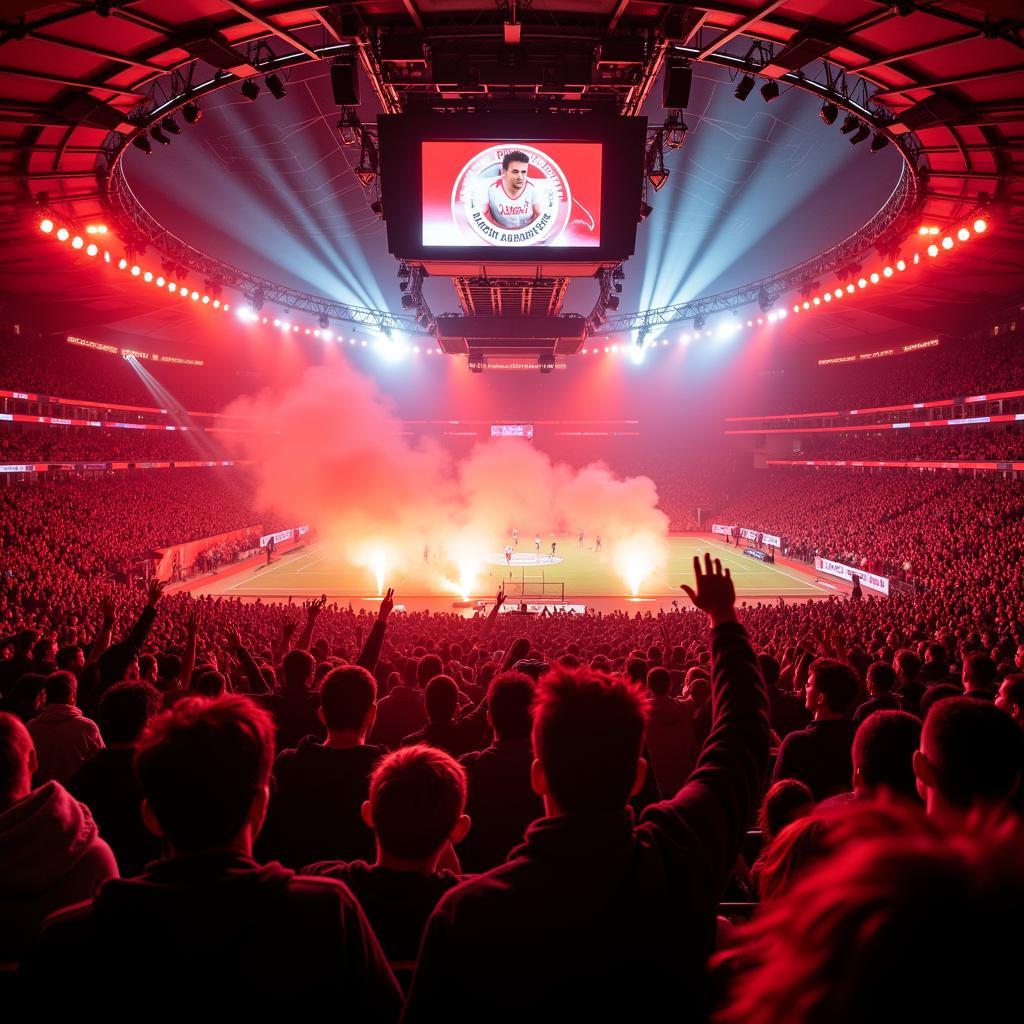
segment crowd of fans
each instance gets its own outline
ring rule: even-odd
[[[225,458],[220,444],[208,434],[150,430],[44,427],[32,430],[7,429],[0,432],[0,462],[10,464],[40,463],[70,461],[176,461],[217,460]]]
[[[981,427],[952,427],[948,428],[927,428],[849,433],[807,433],[800,435],[799,447],[794,447],[793,458],[801,458],[910,461],[1024,461],[1024,435],[1017,429],[992,430]]]
[[[783,535],[790,554],[819,553],[900,575],[915,587],[887,598],[832,599],[796,604],[736,601],[730,576],[706,559],[674,611],[529,617],[492,610],[475,616],[396,612],[390,591],[375,615],[319,599],[297,607],[188,596],[124,583],[123,567],[158,546],[252,524],[252,497],[236,474],[192,471],[0,491],[0,700],[0,960],[19,965],[14,983],[75,999],[91,985],[110,1007],[132,1006],[158,988],[166,1006],[193,1005],[196,992],[230,993],[236,1005],[285,994],[298,1006],[327,989],[355,1020],[642,1016],[676,1005],[684,1018],[729,1021],[862,1021],[882,1004],[906,1017],[988,1014],[1015,984],[1015,944],[962,952],[955,972],[934,949],[963,949],[963,934],[987,935],[1023,910],[1020,774],[1024,747],[1024,486],[1010,479],[789,469],[759,474],[732,497],[725,518]]]
[[[848,363],[818,366],[807,351],[795,350],[771,377],[771,386],[758,391],[756,397],[743,399],[747,407],[730,410],[732,415],[816,411],[845,411],[879,406],[961,398],[988,393],[1024,389],[1024,362],[1021,358],[1021,335],[1003,331],[997,336],[965,340],[943,339],[940,345],[905,354]],[[859,351],[870,351],[870,343],[862,342]]]

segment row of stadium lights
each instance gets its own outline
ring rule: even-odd
[[[226,313],[231,310],[230,304],[174,281],[121,257],[116,264],[117,268],[146,283],[151,283],[171,294],[175,294]],[[249,307],[238,306],[235,313],[242,322],[270,326],[285,331],[321,338],[326,341],[336,340],[339,345],[345,340],[340,335],[336,337],[330,329],[307,327],[279,318],[262,317]],[[72,249],[95,259],[101,254],[100,246],[63,226],[57,226],[50,217],[40,220],[39,228],[42,233],[54,237],[61,243],[69,242]],[[403,354],[409,352],[417,355],[423,350],[427,355],[442,354],[442,349],[376,339],[377,347],[388,348],[390,352]],[[103,236],[109,233],[106,225],[87,225],[83,234],[90,236]],[[370,342],[350,337],[349,345],[367,348]],[[108,250],[102,249],[102,258],[105,263],[112,264],[114,259]]]
[[[851,283],[809,298],[791,307],[794,314],[813,310],[890,278],[921,262],[921,253],[915,252],[909,263],[901,259]],[[117,264],[119,270],[127,270],[132,276],[186,298],[225,312],[230,310],[230,305],[146,270],[122,257]],[[331,329],[305,327],[280,318],[262,317],[252,308],[239,307],[235,315],[244,322],[258,324],[296,333],[301,332],[328,341],[335,339]],[[98,257],[100,249],[95,242],[86,242],[81,235],[71,233],[67,227],[57,227],[50,218],[44,218],[39,226],[43,234],[53,235],[62,243],[69,241],[73,250],[84,250],[89,257]],[[629,353],[635,357],[647,348],[667,347],[670,341],[662,337],[640,346],[623,343],[581,348],[580,355]],[[955,234],[947,234],[939,241],[930,243],[925,250],[928,257],[933,258],[972,238],[972,231],[962,226]],[[440,348],[406,344],[377,338],[377,347],[404,354],[410,351],[415,354],[425,351],[426,355],[443,354]],[[768,312],[766,316],[747,320],[747,327],[777,322],[787,317],[787,311],[781,308]],[[692,334],[684,333],[678,339],[679,344],[686,345],[703,337],[712,337],[716,331],[695,329]],[[730,337],[742,329],[740,322],[726,323],[718,328],[717,335],[721,338]],[[921,226],[917,234],[922,237],[937,237],[941,232],[937,226]],[[88,235],[105,235],[108,231],[106,225],[87,225],[84,232]],[[974,235],[983,234],[988,228],[987,221],[979,216],[973,223]],[[368,341],[349,338],[350,346],[368,347]],[[112,263],[110,251],[103,250],[103,262]],[[345,340],[339,335],[336,340],[340,345]]]
[[[815,309],[874,285],[879,284],[921,263],[923,254],[916,251],[909,260],[899,259],[892,264],[886,264],[881,270],[859,277],[857,281],[822,292],[792,306],[793,313],[798,314]],[[955,232],[947,234],[937,241],[929,243],[925,250],[927,257],[934,259],[944,251],[951,251],[958,243],[966,243],[975,235],[983,234],[988,228],[987,220],[979,216],[973,223],[973,231],[964,225]],[[942,233],[937,226],[923,226],[918,229],[918,237],[937,237]]]

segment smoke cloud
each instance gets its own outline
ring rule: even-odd
[[[507,438],[484,441],[459,460],[433,440],[403,437],[401,420],[371,379],[343,364],[309,368],[295,386],[237,400],[224,413],[255,417],[275,433],[231,435],[240,456],[254,461],[258,503],[295,522],[308,522],[340,557],[376,576],[377,587],[393,585],[407,593],[443,590],[466,596],[490,595],[502,577],[503,550],[514,527],[520,532],[519,552],[532,552],[537,532],[547,553],[551,542],[576,544],[576,532],[583,528],[589,547],[600,534],[603,554],[635,595],[667,559],[668,517],[657,508],[657,489],[648,477],[620,478],[600,462],[578,469],[553,461],[529,441]]]

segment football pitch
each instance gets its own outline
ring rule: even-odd
[[[641,582],[637,595],[633,595],[606,552],[595,552],[590,545],[581,549],[573,537],[558,538],[557,561],[548,560],[549,540],[538,557],[532,542],[520,543],[510,570],[498,548],[478,573],[466,598],[490,600],[504,584],[512,601],[525,591],[526,601],[608,605],[609,601],[627,607],[639,600],[667,604],[684,597],[679,585],[693,581],[692,557],[708,552],[730,568],[739,599],[753,600],[818,598],[846,592],[841,583],[816,579],[813,573],[787,564],[768,564],[744,555],[710,535],[684,534],[669,537],[669,558],[663,571],[652,573]],[[236,573],[190,587],[193,593],[271,601],[303,600],[325,593],[332,599],[370,605],[379,601],[377,578],[370,570],[350,564],[322,542],[278,556],[270,566],[244,566]],[[399,567],[383,574],[382,586],[395,588],[396,600],[410,607],[438,607],[458,599],[457,588],[445,582],[444,567],[430,564]]]

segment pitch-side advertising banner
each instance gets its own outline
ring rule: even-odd
[[[879,592],[887,596],[889,592],[889,579],[840,563],[819,557],[815,557],[815,570],[821,572],[832,575],[852,582],[855,576],[860,580],[862,586]]]

